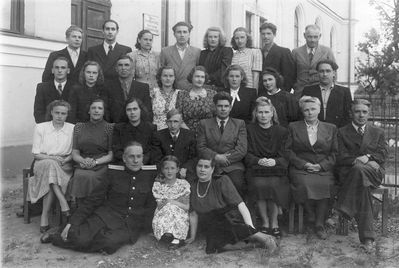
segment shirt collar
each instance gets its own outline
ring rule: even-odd
[[[51,120],[50,123],[51,132],[62,132],[66,134],[68,134],[68,131],[66,129],[66,122],[64,122],[63,127],[61,129],[57,130],[54,126]]]
[[[332,83],[331,87],[323,87],[321,84],[319,85],[321,90],[324,90],[322,89],[327,90],[332,90],[334,87],[334,83]]]
[[[317,128],[319,124],[319,120],[316,121],[318,122],[314,125],[311,125],[306,122],[306,120],[304,120],[305,124],[306,124],[307,128],[315,128],[316,127]]]
[[[71,54],[75,52],[77,53],[78,56],[80,52],[80,48],[74,49],[73,49],[68,46],[67,45],[67,49],[69,53],[70,54]]]
[[[240,87],[236,89],[234,89],[230,88],[230,92],[234,92],[238,94]]]
[[[180,47],[177,43],[175,44],[177,49],[181,51],[185,51],[189,46],[188,42],[184,47]]]
[[[65,85],[67,81],[68,80],[66,80],[62,82],[57,82],[54,78],[54,84],[57,89],[58,89],[58,85],[61,84],[62,85],[62,89],[64,89]]]
[[[225,118],[227,119],[223,119],[224,121],[224,125],[225,127],[229,119],[229,117]],[[221,119],[220,120],[217,116],[216,119],[217,123],[220,127],[220,123]]]
[[[353,123],[353,122],[352,120],[352,125],[357,133],[359,128],[359,127],[364,131],[365,131],[366,125],[365,123],[363,126],[358,126]]]
[[[267,92],[267,95],[272,96],[280,92],[281,90],[279,87],[276,92],[273,94],[269,94],[271,93]]]
[[[111,44],[106,43],[104,40],[103,45],[104,49],[107,53],[108,52],[110,44],[111,46],[112,46],[112,49],[114,49],[116,44],[116,40],[114,43]]]
[[[316,49],[317,51],[317,47],[311,48],[306,45],[307,53],[309,54],[311,51],[314,56]]]
[[[173,134],[170,132],[170,135],[171,137],[176,136],[177,139],[180,133],[180,129],[178,132],[179,133]]]

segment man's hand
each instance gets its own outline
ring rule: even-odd
[[[229,155],[223,154],[218,154],[215,156],[215,160],[218,165],[225,167],[230,165],[230,162],[227,157]]]
[[[361,156],[357,157],[354,161],[354,164],[359,163],[366,164],[369,160],[368,156],[366,155]]]

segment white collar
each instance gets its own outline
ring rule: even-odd
[[[112,46],[112,51],[115,47],[116,43],[116,40],[114,43],[110,44],[108,44],[108,43],[104,41],[103,44],[104,49],[106,52],[107,53],[108,53],[109,47],[110,46]]]
[[[362,125],[364,126],[359,126],[355,125],[353,121],[352,120],[352,125],[357,133],[359,128],[360,127],[363,131],[364,133],[366,126],[366,124]]]
[[[77,53],[78,56],[80,52],[80,48],[74,49],[73,49],[68,46],[67,45],[67,49],[69,53],[70,54],[71,54],[75,52]]]
[[[177,139],[180,133],[180,129],[178,132],[179,133],[173,134],[170,132],[169,132],[171,136],[171,137],[176,136]]]
[[[223,120],[217,117],[216,118],[217,123],[220,127],[220,122]],[[229,119],[229,117],[225,118],[227,119],[223,119],[224,123],[224,125],[225,127]]]
[[[57,82],[54,78],[54,84],[56,88],[57,89],[58,89],[58,85],[61,84],[62,86],[62,88],[63,90],[67,81],[66,79],[64,82]]]

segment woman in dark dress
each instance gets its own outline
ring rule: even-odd
[[[251,245],[253,243],[263,246],[272,252],[276,247],[276,243],[273,237],[257,231],[252,222],[251,216],[247,207],[236,190],[230,179],[224,175],[217,179],[212,177],[215,166],[214,159],[210,156],[200,156],[196,169],[198,180],[192,187],[191,193],[190,216],[190,238],[185,241],[189,244],[195,240],[198,223],[198,217],[200,217],[206,234],[206,254],[222,252],[231,249],[235,249]],[[252,242],[250,243],[237,243],[244,240]]]
[[[324,223],[328,207],[328,203],[334,190],[333,186],[335,181],[333,171],[338,150],[337,133],[337,129],[335,125],[317,120],[320,109],[320,103],[319,99],[315,97],[304,96],[298,101],[305,120],[290,123],[288,127],[289,134],[285,147],[289,156],[290,167],[289,174],[291,181],[292,191],[293,197],[296,203],[303,204],[307,217],[308,232],[315,232],[320,239],[326,239],[327,236],[324,229]]]
[[[265,96],[272,101],[273,105],[276,109],[279,120],[280,125],[287,127],[289,123],[298,120],[298,105],[293,95],[286,91],[280,89],[283,84],[283,78],[275,69],[268,67],[261,74],[260,78],[262,82],[259,91],[259,96]]]
[[[74,174],[68,186],[69,187],[68,191],[69,195],[77,201],[78,205],[85,197],[89,196],[93,189],[100,184],[106,173],[107,169],[107,164],[112,161],[113,155],[111,147],[112,143],[111,143],[113,124],[107,123],[103,118],[105,109],[103,100],[99,99],[95,99],[90,104],[89,109],[90,121],[85,123],[76,123],[74,130],[72,157],[76,164]]]
[[[224,32],[218,27],[211,27],[207,29],[204,37],[203,44],[205,49],[201,51],[199,60],[199,64],[205,67],[209,75],[209,78],[206,84],[214,86],[215,90],[222,89],[224,86],[223,75],[226,69],[231,63],[233,55],[233,51],[231,47],[226,47],[226,36]]]
[[[288,209],[289,203],[289,183],[287,175],[288,162],[285,157],[284,150],[284,145],[286,141],[288,132],[284,127],[278,125],[276,112],[270,100],[265,97],[258,97],[255,108],[253,112],[253,123],[247,126],[248,150],[245,160],[247,169],[247,178],[249,186],[249,195],[256,200],[262,222],[262,226],[260,230],[265,233],[280,237],[281,233],[277,219],[279,207]]]
[[[93,61],[87,61],[84,65],[80,72],[79,77],[79,84],[77,84],[72,87],[68,102],[70,103],[71,107],[71,111],[69,115],[69,121],[74,123],[79,122],[86,122],[90,120],[90,116],[87,112],[88,110],[88,106],[92,100],[99,98],[103,92],[103,88],[104,78],[101,66],[97,62]]]
[[[136,141],[142,145],[144,154],[143,161],[144,165],[158,163],[162,157],[162,152],[157,153],[156,151],[160,146],[160,141],[157,134],[157,127],[148,121],[148,115],[146,107],[140,99],[134,98],[129,98],[125,104],[125,118],[122,119],[122,122],[115,125],[112,136],[112,149],[114,156],[114,162],[118,164],[123,164],[123,159],[122,159],[124,148],[129,142]]]

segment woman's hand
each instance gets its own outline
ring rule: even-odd
[[[259,160],[258,163],[260,165],[268,167],[274,167],[276,165],[276,161],[274,159],[270,158],[263,158]]]
[[[61,238],[65,241],[66,241],[68,237],[68,233],[71,226],[72,225],[68,223],[63,230],[61,234]]]

